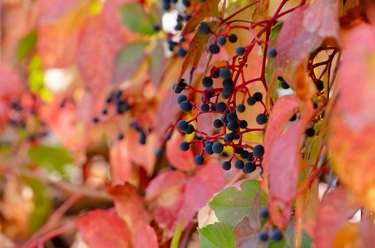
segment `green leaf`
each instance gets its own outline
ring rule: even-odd
[[[222,223],[216,223],[214,224],[208,225],[205,227],[201,229],[199,229],[200,245],[201,248],[234,248],[234,227],[230,225]]]
[[[134,32],[144,35],[149,35],[155,33],[155,32],[152,27],[152,25],[157,22],[156,21],[154,17],[146,13],[142,6],[143,5],[141,5],[137,3],[128,3],[130,4],[125,4],[120,6],[119,9],[122,22],[128,29]]]
[[[52,204],[49,193],[48,188],[43,182],[32,178],[24,177],[23,180],[33,191],[34,208],[30,216],[28,224],[28,229],[30,233],[34,233],[36,231],[42,226],[48,217],[50,213],[52,208]]]
[[[156,45],[151,54],[150,61],[150,72],[151,80],[156,89],[157,87],[158,89],[161,79],[162,79],[165,68],[165,56],[163,47],[164,46],[160,43]]]
[[[42,167],[50,172],[58,172],[62,176],[66,175],[66,170],[67,166],[71,165],[73,161],[73,157],[69,152],[62,148],[42,146],[31,147],[28,153],[29,158],[38,166]]]
[[[312,240],[310,236],[304,231],[303,231],[301,244],[300,248],[311,248],[312,246]],[[286,231],[287,236],[289,241],[292,242],[294,241],[294,221],[291,221]],[[286,244],[285,243],[284,248],[288,248],[288,245]]]
[[[22,62],[26,57],[35,47],[37,40],[37,34],[36,30],[33,30],[23,37],[19,42],[16,49],[16,56],[17,62]]]
[[[145,53],[145,49],[148,43],[144,42],[135,42],[137,43],[132,43],[125,46],[119,53],[116,58],[114,69],[112,77],[112,84],[119,84],[133,76],[135,72],[139,69],[144,60]]]
[[[239,191],[234,187],[227,188],[215,196],[209,205],[214,211],[219,221],[234,226],[238,224],[244,217],[248,215],[252,205],[256,196],[259,191],[259,183],[253,180],[250,180],[242,182],[241,187],[241,191]],[[265,205],[266,200],[264,192],[262,195],[262,205]]]

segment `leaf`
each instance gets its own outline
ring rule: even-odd
[[[153,84],[155,88],[158,88],[162,80],[166,65],[166,58],[164,53],[164,49],[162,43],[158,43],[153,50],[150,57],[150,76]]]
[[[158,241],[155,231],[150,225],[145,225],[140,228],[140,230],[136,233],[135,238],[135,239],[133,247],[137,247],[154,248],[159,248]]]
[[[249,180],[241,183],[241,190],[239,191],[234,187],[227,188],[215,196],[212,201],[209,202],[209,206],[214,210],[215,214],[220,222],[234,226],[238,224],[249,212],[256,198],[256,196],[259,191],[259,183],[253,180]],[[264,200],[264,194],[262,197],[262,203]]]
[[[134,237],[137,233],[144,225],[148,225],[150,221],[150,217],[144,206],[143,199],[139,196],[137,191],[135,187],[129,183],[125,183],[124,185],[115,186],[109,189],[109,193],[113,196],[114,200],[115,207],[118,214],[127,224],[131,228],[130,230]]]
[[[335,237],[337,233],[343,225],[347,223],[348,219],[351,217],[354,212],[350,207],[348,201],[348,197],[347,192],[343,189],[336,188],[327,195],[320,205],[318,210],[315,228],[314,231],[314,246],[324,248],[332,247]]]
[[[42,24],[47,24],[55,21],[60,18],[70,10],[75,5],[80,1],[74,0],[41,0],[38,7],[39,7],[39,22]]]
[[[75,224],[81,235],[86,244],[91,248],[113,247],[124,248],[131,248],[130,240],[131,240],[129,229],[123,221],[111,210],[95,210],[89,212],[86,214],[81,216],[76,219]]]
[[[23,179],[26,183],[33,191],[33,195],[34,207],[29,218],[28,224],[29,224],[28,228],[31,234],[32,233],[36,232],[42,225],[46,220],[50,213],[52,209],[52,202],[50,199],[49,189],[47,187],[43,182],[35,179],[24,177]]]
[[[227,224],[221,223],[216,223],[207,226],[201,229],[198,229],[199,233],[200,241],[200,247],[203,248],[234,248],[234,230],[233,226]]]
[[[111,169],[111,180],[112,184],[116,185],[117,184],[121,184],[125,182],[130,182],[132,176],[133,166],[130,157],[129,151],[126,142],[122,141],[121,142],[117,142],[110,147],[110,151],[109,157]]]
[[[149,35],[154,33],[152,26],[155,22],[154,18],[147,14],[141,5],[137,3],[131,3],[127,4],[124,4],[119,7],[120,14],[122,22],[128,29],[134,32],[144,35]]]
[[[115,63],[113,70],[112,79],[112,84],[119,84],[123,82],[133,76],[133,74],[137,71],[144,60],[145,50],[147,43],[145,42],[137,42],[135,43],[131,43],[126,45],[117,55]]]
[[[374,222],[369,219],[363,218],[362,219],[359,227],[360,231],[360,235],[362,247],[368,247],[375,243],[375,239],[375,234],[374,236],[375,230],[375,226]]]
[[[79,69],[82,75],[86,88],[92,93],[95,98],[110,84],[116,56],[126,41],[124,32],[117,12],[115,3],[112,1],[106,1],[101,14],[96,16],[91,16],[91,18],[85,26],[82,31],[80,43],[78,48],[77,63]]]
[[[9,65],[4,63],[0,63],[0,76],[1,74],[0,81],[0,98],[13,98],[18,97],[21,93],[22,89],[21,78],[16,70],[16,69]]]
[[[29,149],[28,155],[31,160],[37,165],[45,169],[50,172],[57,172],[63,176],[66,174],[66,168],[73,163],[73,158],[71,154],[63,148],[44,146],[34,146]]]
[[[211,16],[212,17],[218,17],[219,12],[218,9],[219,0],[210,0],[212,1],[207,1],[200,5],[199,10],[195,11],[191,18],[187,23],[185,26],[183,32],[182,30],[182,35],[185,35],[193,31],[197,25],[207,17]]]
[[[310,236],[309,236],[304,230],[302,234],[302,239],[301,243],[300,248],[311,248],[312,246],[312,240]],[[294,226],[294,221],[291,221],[291,222],[288,227],[286,231],[287,236],[289,241],[292,242],[294,239],[294,230],[295,224]],[[284,247],[286,248],[289,246],[285,245]]]
[[[23,61],[36,46],[37,40],[37,34],[36,30],[33,30],[23,37],[19,42],[16,49],[16,58],[19,63]]]
[[[372,113],[375,99],[374,79],[375,57],[375,29],[369,25],[364,24],[356,27],[349,32],[345,41],[344,48],[345,59],[340,64],[340,69],[338,74],[337,85],[339,88],[339,95],[336,100],[329,124],[330,135],[329,136],[328,144],[332,152],[335,170],[341,183],[357,195],[365,206],[375,212],[375,174],[373,165],[375,161],[375,149],[373,145],[373,137],[375,137],[375,117]],[[360,154],[360,156],[353,156],[353,154]]]
[[[177,103],[177,96],[172,89],[168,89],[168,90],[165,96],[160,101],[156,118],[156,128],[161,140],[165,140],[165,138],[167,134],[168,127],[175,121],[176,117],[180,110],[179,106]]]
[[[182,136],[179,132],[175,132],[167,143],[166,150],[166,155],[169,162],[170,163],[176,168],[180,170],[187,171],[195,169],[196,167],[194,163],[194,156],[192,150],[190,149],[187,151],[182,151],[179,147],[180,143],[184,141],[183,137]]]

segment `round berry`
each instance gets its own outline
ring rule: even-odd
[[[203,165],[204,161],[204,157],[201,155],[197,155],[196,157],[195,155],[194,162],[196,165]]]
[[[267,207],[263,207],[260,209],[260,213],[259,214],[261,219],[268,219],[269,217],[269,211]]]
[[[272,58],[276,57],[277,53],[277,52],[274,48],[270,48],[267,52],[267,56],[271,58]]]
[[[235,53],[239,56],[245,55],[243,54],[247,51],[246,50],[245,48],[240,46],[241,47],[238,47],[235,49]]]
[[[255,98],[251,97],[250,96],[247,100],[247,104],[250,106],[253,106],[256,102]]]
[[[141,133],[141,135],[138,141],[139,143],[143,145],[146,144],[146,137],[145,133]]]
[[[230,170],[231,168],[231,163],[228,161],[226,161],[221,164],[223,165],[221,165],[223,170]]]
[[[235,163],[235,167],[238,169],[243,169],[244,165],[244,162],[241,160],[237,160]]]
[[[241,158],[246,159],[250,156],[250,153],[248,151],[244,150],[243,150],[241,154],[240,153]]]
[[[226,103],[222,102],[218,102],[216,105],[216,111],[219,111],[217,112],[222,113],[226,111],[227,107]]]
[[[117,138],[117,140],[123,140],[124,138],[124,134],[122,133],[118,133]]]
[[[239,127],[243,129],[247,128],[248,124],[246,120],[241,120],[239,123]]]
[[[273,229],[270,234],[270,236],[273,241],[278,242],[282,240],[283,238],[283,234],[281,230],[279,229]]]
[[[230,122],[236,122],[237,120],[237,116],[235,112],[229,112],[226,116],[227,121]]]
[[[97,117],[93,117],[92,120],[93,123],[95,124],[99,123],[99,118]]]
[[[213,54],[218,54],[220,51],[220,47],[216,44],[211,44],[209,47],[209,52]]]
[[[188,124],[188,128],[185,130],[185,134],[192,134],[195,130],[194,126],[192,124]]]
[[[223,68],[221,69],[220,70],[220,74],[219,74],[221,78],[226,79],[231,77],[231,72],[229,68]]]
[[[236,154],[240,154],[244,151],[242,147],[235,147],[235,152]]]
[[[189,7],[190,5],[190,0],[183,0],[182,2],[185,7]]]
[[[206,35],[210,33],[211,31],[211,29],[209,25],[207,24],[209,23],[203,22],[202,22],[199,27],[199,32],[202,34]]]
[[[268,240],[269,237],[267,232],[265,231],[261,231],[259,235],[259,240],[263,242],[269,241]]]
[[[189,150],[190,144],[187,142],[185,141],[180,143],[180,148],[182,151],[186,151]]]
[[[212,147],[213,152],[217,154],[221,153],[223,151],[224,147],[220,142],[215,142]]]
[[[219,78],[220,74],[220,69],[216,69],[214,72],[212,77],[215,78]]]
[[[155,151],[155,155],[157,158],[161,158],[163,154],[163,151],[160,149],[158,149]]]
[[[321,80],[319,80],[316,84],[316,86],[318,90],[318,91],[322,91],[324,88],[324,82]]]
[[[226,37],[224,36],[219,36],[217,40],[217,43],[222,46],[225,45],[226,41]]]
[[[182,101],[184,102],[181,102],[179,106],[180,106],[181,111],[186,112],[190,112],[192,109],[192,105],[191,103],[187,101]]]
[[[182,23],[177,23],[176,27],[175,25],[175,30],[178,31],[182,30]]]
[[[232,43],[238,42],[237,41],[238,39],[236,35],[234,34],[230,34],[228,38],[228,40]]]
[[[297,119],[297,115],[295,114],[288,120],[291,122],[295,121]]]
[[[223,124],[221,120],[219,119],[215,119],[213,122],[213,124],[215,128],[219,128],[223,126]]]
[[[251,162],[247,162],[244,166],[242,170],[244,172],[242,173],[248,174],[253,172],[254,170],[255,172],[256,166]]]
[[[101,114],[103,115],[107,115],[108,114],[108,110],[106,109],[102,109]]]
[[[236,122],[230,122],[227,124],[227,128],[231,131],[235,131],[239,126],[240,125]]]
[[[244,112],[246,108],[244,104],[238,104],[236,108],[238,112],[243,113]]]
[[[309,137],[313,137],[315,135],[315,131],[314,128],[308,128],[307,130],[306,128],[305,134]]]
[[[201,111],[204,112],[208,112],[210,108],[209,104],[205,103],[203,103],[200,107]]]
[[[205,88],[209,88],[213,86],[213,79],[210,77],[205,77],[202,79],[202,83]]]
[[[263,96],[261,92],[257,92],[253,94],[253,98],[256,100],[254,101],[261,102],[263,98]]]
[[[187,100],[187,96],[182,94],[180,95],[178,95],[177,100],[178,104],[180,104],[182,102]]]
[[[179,130],[184,132],[185,131],[188,129],[188,124],[185,120],[181,120],[179,121],[177,126]]]
[[[286,82],[282,77],[278,77],[278,80],[279,78],[281,88],[285,89],[289,89],[289,86]]]
[[[179,50],[177,52],[177,56],[183,58],[186,56],[187,52],[185,49],[181,48],[179,48]]]
[[[232,132],[227,134],[226,134],[223,139],[225,143],[226,142],[230,142],[233,141],[234,137],[234,133]]]
[[[256,145],[253,149],[253,155],[258,158],[262,157],[264,153],[264,147],[261,145]]]
[[[266,115],[264,114],[259,114],[256,118],[256,122],[260,125],[264,125],[266,123],[268,119]]]
[[[212,149],[213,143],[211,142],[206,142],[204,146],[204,149],[206,153],[210,155],[213,154],[213,150]]]

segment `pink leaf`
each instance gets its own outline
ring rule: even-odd
[[[131,248],[130,239],[131,239],[129,230],[125,223],[111,210],[107,211],[103,210],[95,210],[90,212],[79,217],[75,222],[77,228],[86,244],[91,248],[113,247],[124,248]]]
[[[7,99],[11,100],[13,98],[18,98],[21,93],[22,90],[21,79],[17,71],[12,67],[6,64],[2,63],[0,63],[0,98],[5,99],[3,100]]]
[[[318,210],[314,234],[315,247],[328,248],[332,247],[332,243],[335,238],[336,234],[344,224],[346,224],[349,218],[355,211],[351,210],[348,204],[348,197],[346,192],[342,189],[335,189],[330,192],[322,202]]]
[[[40,23],[45,24],[50,23],[58,19],[68,12],[78,1],[76,0],[43,0],[39,1],[39,19]]]
[[[166,151],[166,155],[168,159],[169,162],[175,167],[180,170],[182,170],[187,171],[192,170],[197,167],[194,164],[194,157],[193,153],[190,149],[187,151],[182,151],[179,147],[181,142],[184,141],[182,136],[179,132],[175,132],[172,136],[172,138],[167,142]]]
[[[158,240],[154,229],[149,225],[145,225],[140,228],[140,229],[136,234],[133,247],[156,248],[158,248]]]
[[[363,218],[360,223],[360,234],[362,247],[371,247],[375,242],[375,225],[373,222],[373,221]]]
[[[112,184],[121,184],[125,182],[129,182],[132,176],[133,167],[131,162],[130,157],[129,151],[125,142],[126,141],[119,141],[111,145],[110,150],[110,156],[111,176],[111,180]]]
[[[165,96],[162,100],[158,108],[158,112],[156,117],[156,121],[157,127],[156,125],[157,133],[162,136],[160,137],[164,140],[168,126],[172,124],[175,120],[176,116],[179,112],[179,106],[177,103],[177,95],[172,89],[168,89],[168,90]]]

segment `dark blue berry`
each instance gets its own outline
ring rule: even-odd
[[[186,151],[189,150],[190,144],[187,142],[185,141],[180,143],[180,148],[182,151]]]
[[[223,170],[230,170],[231,168],[231,163],[228,161],[226,161],[221,164],[223,165],[221,165]]]
[[[187,15],[184,17],[185,21],[189,21],[191,19],[192,15],[188,14],[190,15]]]
[[[212,77],[215,78],[219,78],[220,74],[220,70],[218,69],[217,68],[214,72]]]
[[[230,122],[236,122],[238,117],[237,118],[237,114],[234,112],[229,112],[226,116],[227,121]]]
[[[213,150],[212,149],[213,143],[211,142],[206,142],[204,146],[204,149],[206,153],[210,155],[213,154]]]
[[[177,16],[177,20],[176,18],[177,22],[182,22],[183,20],[183,16],[180,14],[178,14]]]
[[[235,163],[235,167],[238,169],[243,169],[244,165],[244,162],[241,160],[237,160]]]
[[[235,147],[235,152],[236,154],[240,154],[244,151],[242,147]]]
[[[201,111],[204,112],[208,112],[210,108],[209,104],[205,103],[203,103],[200,107]]]
[[[262,125],[266,123],[268,119],[267,115],[263,114],[259,114],[256,118],[256,122],[260,125]]]
[[[124,134],[122,133],[118,133],[117,138],[117,140],[123,140],[124,138]]]
[[[99,118],[97,117],[93,117],[92,120],[93,123],[95,124],[99,123]]]
[[[209,52],[213,54],[218,54],[220,51],[220,47],[216,44],[211,44],[209,47]]]
[[[187,100],[187,96],[182,94],[180,95],[178,95],[177,100],[178,104],[180,104],[182,102]]]
[[[216,111],[219,111],[217,112],[222,113],[226,111],[227,107],[226,103],[222,102],[218,102],[216,105]]]
[[[295,114],[288,120],[291,122],[295,121],[297,119],[297,115]]]
[[[236,108],[238,112],[243,113],[244,112],[246,108],[244,104],[238,104]]]
[[[231,72],[229,68],[223,68],[221,69],[220,70],[220,74],[219,74],[221,78],[226,79],[231,77]]]
[[[212,147],[213,152],[217,154],[221,153],[222,152],[224,148],[222,144],[219,142],[215,142]]]
[[[177,23],[176,27],[175,25],[175,30],[178,31],[182,30],[182,24],[181,23]]]
[[[179,130],[184,132],[185,131],[188,129],[188,124],[185,120],[181,120],[177,123],[179,124],[177,125]]]
[[[213,83],[213,81],[211,77],[205,77],[202,79],[202,83],[205,88],[209,88],[212,87]]]
[[[271,239],[276,242],[278,242],[282,240],[283,239],[283,235],[280,229],[273,229],[270,234]]]
[[[246,120],[241,120],[239,123],[239,127],[243,129],[247,128],[248,124]]]
[[[188,128],[185,130],[185,134],[192,134],[195,130],[194,126],[192,124],[188,124]]]
[[[267,56],[271,58],[272,58],[276,57],[277,53],[277,51],[273,48],[269,48],[268,52],[267,50]]]
[[[179,48],[179,50],[177,52],[177,56],[182,58],[186,56],[187,52],[185,49],[181,48]]]
[[[281,88],[286,89],[290,88],[289,87],[289,86],[286,82],[283,77],[279,76],[278,79],[280,82],[280,84]]]
[[[265,231],[261,231],[259,235],[259,240],[263,242],[269,241],[268,240],[269,237],[267,232]]]
[[[236,122],[229,122],[227,125],[228,130],[233,131],[235,131],[239,126],[240,125]]]
[[[219,128],[223,126],[223,124],[221,120],[219,119],[215,119],[213,122],[213,124],[215,128]]]
[[[305,134],[309,137],[313,137],[315,135],[315,131],[314,128],[308,128],[307,130],[306,128]]]
[[[261,92],[258,92],[254,93],[252,97],[256,100],[254,101],[261,102],[263,98],[263,96]]]
[[[316,86],[318,90],[318,91],[322,91],[324,88],[324,84],[322,80],[319,80],[316,84]]]
[[[234,133],[232,132],[227,134],[226,134],[223,139],[225,143],[226,142],[230,142],[233,141],[234,137]]]
[[[202,34],[206,35],[210,33],[211,31],[211,29],[209,25],[207,24],[209,23],[203,22],[202,22],[199,27],[199,32]]]
[[[140,138],[139,139],[139,143],[143,145],[146,144],[146,137],[145,133],[142,132]]]
[[[108,110],[106,109],[102,109],[101,114],[103,115],[107,115],[108,114]]]
[[[184,102],[181,102],[179,106],[180,106],[181,111],[186,112],[190,112],[192,109],[192,105],[191,103],[187,101],[182,101]]]
[[[251,162],[247,162],[244,166],[242,170],[244,172],[242,173],[248,174],[253,172],[254,170],[255,172],[256,166]]]
[[[235,43],[238,39],[236,35],[234,34],[230,34],[228,38],[228,39],[231,43]]]
[[[226,43],[226,37],[224,36],[219,36],[217,40],[217,43],[222,46]]]
[[[196,165],[203,165],[204,161],[204,157],[201,155],[197,155],[196,157],[195,155],[194,162]]]
[[[152,27],[153,31],[156,32],[160,31],[160,26],[157,24],[153,24]]]
[[[248,151],[244,150],[242,150],[244,151],[240,154],[241,158],[246,159],[250,156],[250,153]]]
[[[269,217],[269,212],[267,207],[263,207],[260,209],[260,213],[259,214],[261,219],[268,219]]]
[[[256,101],[253,97],[249,97],[247,100],[247,104],[250,106],[253,106],[256,102]]]
[[[245,48],[240,46],[241,47],[237,47],[235,50],[235,52],[238,56],[242,56],[246,51],[246,49]]]
[[[161,158],[163,154],[163,151],[160,149],[158,149],[155,151],[155,155],[157,158]]]
[[[190,5],[190,0],[183,0],[182,2],[185,7],[189,7]]]
[[[262,157],[264,153],[264,147],[261,145],[256,145],[253,149],[253,155],[258,158]]]

